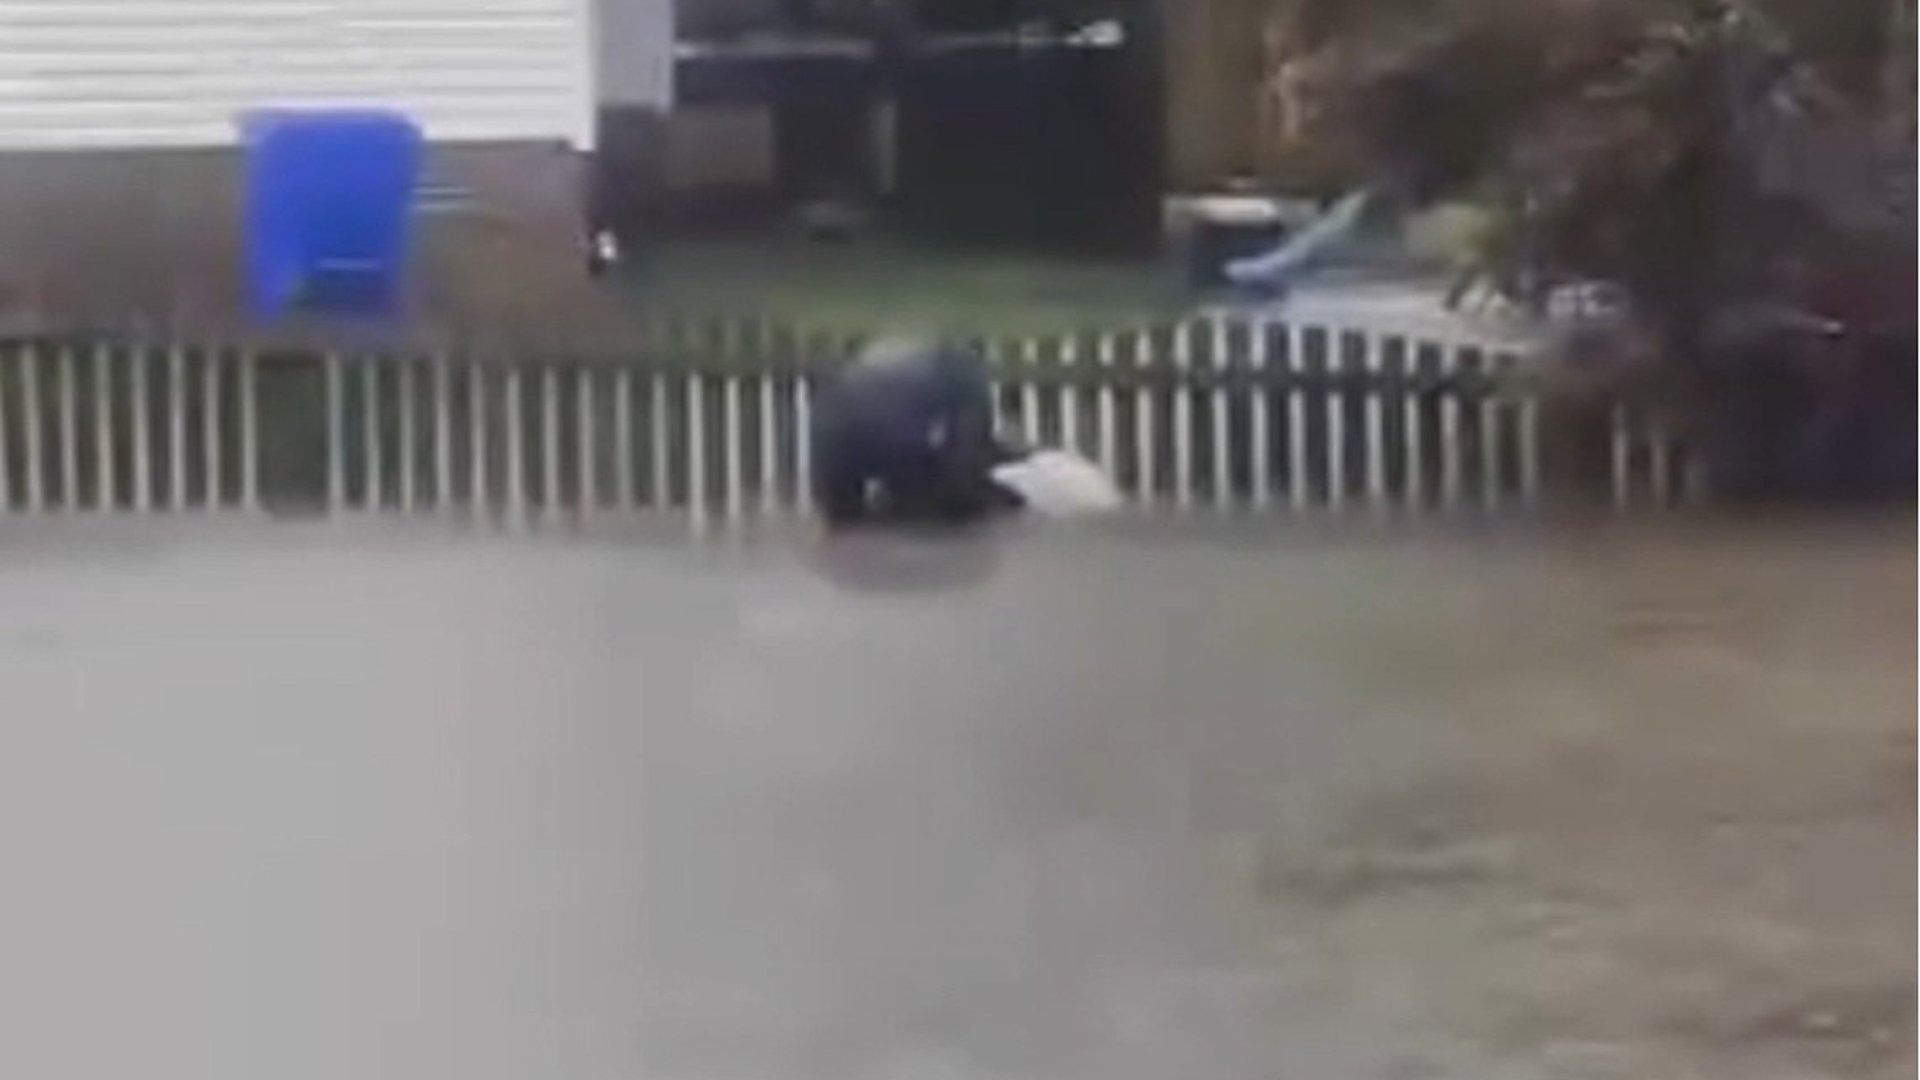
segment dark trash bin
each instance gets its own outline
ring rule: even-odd
[[[1278,247],[1288,236],[1288,230],[1277,209],[1267,200],[1226,197],[1196,200],[1186,250],[1187,277],[1191,287],[1201,290],[1216,290],[1230,285],[1224,269],[1234,261],[1263,254]]]

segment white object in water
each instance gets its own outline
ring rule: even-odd
[[[1030,511],[1049,517],[1078,517],[1114,511],[1122,507],[1122,497],[1114,481],[1096,464],[1074,453],[1060,450],[1040,450],[994,468],[991,475],[994,481],[1021,497]]]

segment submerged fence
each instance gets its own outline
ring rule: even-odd
[[[427,352],[295,349],[49,338],[0,340],[0,513],[255,511],[448,514],[513,524],[665,509],[720,522],[807,511],[810,467],[806,435],[814,389],[862,343],[747,319],[663,323],[615,348],[577,351],[454,349]],[[976,342],[990,360],[1001,431],[1035,444],[1072,447],[1103,465],[1138,506],[1184,510],[1501,510],[1533,507],[1542,497],[1542,410],[1514,351],[1496,346],[1322,325],[1208,319],[1158,329]],[[1682,471],[1677,447],[1634,424],[1625,409],[1615,412],[1609,451],[1611,497],[1619,504],[1675,501]]]

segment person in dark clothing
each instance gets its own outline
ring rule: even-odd
[[[820,392],[816,400],[811,429],[815,500],[830,526],[875,522],[964,523],[1019,504],[1016,496],[995,484],[990,471],[1013,455],[994,438],[991,396],[984,360],[970,350],[918,341],[892,341],[872,345]]]

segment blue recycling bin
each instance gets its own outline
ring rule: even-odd
[[[423,157],[423,139],[417,126],[400,114],[382,111],[267,111],[250,114],[242,119],[245,160],[244,244],[249,303],[255,314],[269,318],[296,310],[373,315],[393,314],[400,302],[407,254],[410,211]]]

